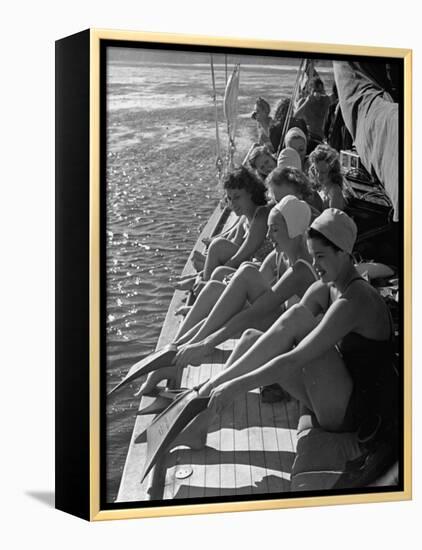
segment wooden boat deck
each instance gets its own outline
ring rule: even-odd
[[[284,403],[266,404],[261,402],[258,390],[254,390],[236,400],[209,429],[205,449],[193,451],[187,447],[180,447],[165,453],[141,484],[141,477],[147,453],[146,430],[155,415],[137,415],[128,454],[116,502],[127,502],[148,500],[194,498],[212,496],[228,496],[278,493],[289,490],[291,467],[295,456],[298,415],[297,401],[292,400]],[[185,367],[179,386],[191,388],[207,380],[222,369],[235,343],[234,338],[220,345],[206,363],[198,367]],[[181,319],[174,315],[177,308],[185,302],[186,292],[176,291],[169,308],[157,346],[159,348],[172,341]],[[226,217],[218,207],[201,234],[194,250],[202,250],[201,239],[233,224],[233,216]],[[155,398],[145,396],[141,399],[140,410],[154,403]],[[189,261],[183,274],[192,269]]]
[[[240,397],[217,418],[209,428],[205,449],[193,451],[186,447],[180,447],[172,451],[163,462],[166,470],[162,498],[166,499],[217,496],[249,495],[287,491],[289,487],[290,472],[295,453],[298,412],[296,402],[265,404],[261,402],[259,391],[255,390]],[[198,367],[186,367],[182,381],[182,387],[193,387],[207,380],[221,370],[234,344],[232,339],[216,350],[211,362]]]
[[[142,483],[141,479],[147,455],[146,429],[155,417],[151,415],[137,415],[116,503],[155,500],[166,500],[280,493],[290,491],[290,475],[296,451],[299,408],[296,400],[272,404],[262,403],[258,389],[238,398],[209,428],[205,447],[198,452],[186,447],[179,447],[163,454]],[[193,388],[221,371],[236,341],[228,340],[216,349],[209,362],[197,367],[186,367],[176,387]],[[173,341],[181,319],[174,314],[177,308],[186,302],[187,292],[176,291],[169,308],[158,343],[157,349]],[[202,238],[218,233],[233,223],[233,216],[227,217],[218,207],[200,236],[184,270],[183,275],[192,271],[191,257],[195,250],[203,251]],[[372,485],[387,486],[397,484],[397,463],[385,475]],[[143,396],[140,403],[140,410],[154,403],[156,398]],[[310,472],[310,479],[316,480],[318,472]],[[325,483],[322,474],[319,488]],[[313,481],[306,486],[312,489]]]

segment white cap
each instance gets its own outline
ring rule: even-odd
[[[357,235],[357,227],[354,221],[344,212],[338,209],[332,208],[327,208],[313,222],[311,227],[320,233],[340,249],[350,254],[352,254]]]
[[[297,151],[290,147],[285,147],[280,153],[277,160],[277,166],[283,168],[288,167],[292,167],[302,171],[302,166],[300,157]]]
[[[285,140],[286,146],[290,140],[294,138],[300,137],[301,138],[305,141],[305,145],[307,142],[307,138],[305,134],[301,129],[297,127],[294,127],[289,129],[285,137]]]
[[[308,227],[311,220],[311,207],[305,202],[292,195],[287,195],[278,202],[273,208],[273,210],[280,212],[285,220],[289,237],[293,239],[298,236],[304,234]]]

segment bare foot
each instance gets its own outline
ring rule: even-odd
[[[175,314],[176,316],[180,315],[182,316],[186,316],[189,312],[190,311],[192,306],[181,306],[176,310]]]
[[[205,263],[205,255],[198,251],[194,251],[192,258],[192,263],[194,267],[197,271],[201,271],[204,267]]]
[[[174,285],[177,290],[186,291],[191,291],[194,286],[196,281],[196,277],[190,277],[192,278],[185,279],[178,282]]]
[[[203,244],[207,247],[209,246],[212,241],[212,239],[207,237],[206,237],[202,239]]]

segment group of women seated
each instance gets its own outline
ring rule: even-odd
[[[307,139],[303,129],[294,126],[286,133],[284,146],[276,157],[267,145],[255,147],[246,164],[235,169],[225,177],[224,189],[228,205],[238,217],[238,223],[232,231],[211,241],[205,256],[196,260],[202,270],[196,288],[197,297],[192,307],[182,310],[186,316],[175,338],[177,352],[174,364],[150,374],[140,390],[145,393],[155,387],[160,380],[176,377],[180,368],[202,364],[218,344],[236,336],[240,337],[222,372],[200,387],[199,395],[210,396],[208,408],[191,423],[182,435],[183,443],[195,448],[203,446],[212,416],[219,413],[239,395],[252,389],[276,383],[300,402],[302,409],[312,414],[321,428],[331,431],[355,431],[370,419],[375,432],[390,413],[396,389],[396,372],[394,368],[393,331],[389,310],[382,297],[356,270],[352,254],[357,235],[356,225],[344,210],[347,199],[337,151],[322,142],[306,157]]]

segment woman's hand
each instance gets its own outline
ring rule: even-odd
[[[192,344],[187,344],[179,349],[176,355],[176,366],[180,367],[188,365],[197,366],[202,365],[203,359],[213,351],[214,347],[209,345],[204,342],[199,342]]]
[[[170,366],[159,369],[148,374],[146,379],[138,390],[135,395],[138,396],[142,395],[147,394],[156,388],[157,385],[163,380],[176,380],[176,379],[180,373],[178,368],[174,365],[170,365]]]
[[[231,403],[232,403],[237,393],[236,380],[230,380],[219,385],[211,390],[210,396],[210,400],[208,404],[208,408],[213,410],[214,413],[220,415],[225,408]]]

